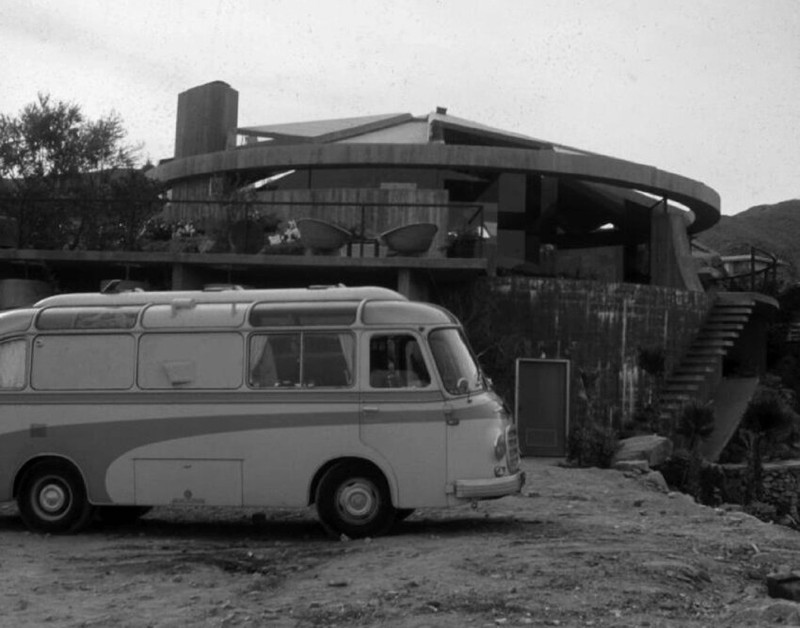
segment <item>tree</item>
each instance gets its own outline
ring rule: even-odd
[[[18,220],[18,247],[23,248],[131,248],[142,223],[158,209],[159,186],[145,176],[144,168],[137,167],[138,148],[125,143],[126,133],[121,118],[113,112],[93,121],[86,118],[77,104],[51,100],[49,95],[39,94],[36,101],[26,106],[15,116],[0,114],[0,176],[6,182],[5,193],[0,198],[0,212]]]

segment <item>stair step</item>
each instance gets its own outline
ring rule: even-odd
[[[674,373],[668,377],[666,385],[669,389],[670,384],[691,383],[700,383],[706,381],[705,375],[700,375],[696,373]]]
[[[750,317],[736,314],[713,314],[706,320],[706,324],[729,323],[739,323],[746,324],[750,319]]]
[[[695,375],[712,373],[716,370],[713,366],[707,365],[699,362],[695,364],[682,364],[674,370],[671,376],[688,375]]]
[[[731,314],[747,315],[751,314],[754,308],[752,307],[731,306],[727,306],[721,307],[716,305],[711,311],[711,315],[722,314],[726,315]]]
[[[698,335],[697,339],[703,340],[710,339],[736,339],[741,335],[736,331],[731,330],[709,329],[703,329]]]
[[[660,399],[660,404],[662,408],[672,409],[683,405],[695,397],[693,395],[686,393],[665,393]]]
[[[718,339],[710,338],[708,339],[698,338],[693,343],[691,348],[714,347],[733,347],[735,344],[735,342],[731,340]]]
[[[717,365],[718,357],[714,355],[691,355],[688,350],[681,362],[681,365],[694,365],[701,364],[709,366]]]
[[[687,353],[687,357],[715,356],[724,356],[728,353],[725,349],[713,347],[691,347]]]
[[[745,323],[712,322],[713,323],[707,323],[702,330],[723,331],[739,331],[745,328]]]
[[[728,292],[718,294],[714,305],[755,305],[755,300],[751,295],[739,293],[737,294]]]
[[[664,394],[669,394],[673,393],[682,394],[689,394],[697,392],[700,388],[700,386],[696,384],[686,383],[675,384],[666,386],[664,390]]]

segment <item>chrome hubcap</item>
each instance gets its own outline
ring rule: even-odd
[[[72,495],[69,487],[59,479],[55,478],[44,478],[39,483],[34,493],[35,497],[33,501],[32,505],[38,516],[43,519],[54,520],[60,519],[70,507]]]
[[[343,486],[339,492],[337,503],[341,514],[346,519],[352,521],[361,521],[369,518],[374,515],[378,505],[378,497],[374,486],[362,480],[357,480]]]
[[[62,508],[66,502],[67,496],[62,486],[50,484],[44,487],[40,494],[40,505],[44,511],[51,513],[56,512]]]

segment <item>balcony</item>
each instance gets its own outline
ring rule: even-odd
[[[267,276],[272,286],[276,281],[301,285],[316,283],[350,283],[371,281],[396,284],[399,272],[421,271],[446,280],[485,274],[489,266],[487,255],[494,241],[485,228],[485,207],[477,204],[439,203],[382,203],[262,201],[225,202],[173,200],[147,205],[98,203],[96,207],[64,200],[22,205],[16,201],[0,203],[5,217],[0,223],[0,264],[6,268],[5,276],[55,276],[62,283],[72,284],[76,275],[92,276],[90,287],[107,278],[141,279],[150,284],[176,286],[176,268],[200,278],[191,283],[236,282],[259,286]],[[46,233],[41,229],[42,214],[50,214]],[[172,282],[158,279],[167,270]],[[480,240],[474,236],[480,233],[488,236]]]

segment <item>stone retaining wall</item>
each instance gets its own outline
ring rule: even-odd
[[[789,461],[763,463],[762,490],[760,501],[775,507],[777,515],[788,515],[799,522],[797,508],[800,491],[800,461],[796,460]],[[743,504],[746,490],[746,476],[747,466],[743,464],[718,465],[724,475],[724,486],[721,497],[724,501]]]
[[[607,415],[614,427],[621,427],[654,393],[654,382],[638,365],[640,349],[658,349],[664,351],[666,372],[671,370],[693,340],[713,302],[713,296],[697,292],[647,285],[533,277],[498,277],[477,282],[470,291],[462,288],[440,291],[441,302],[460,317],[483,363],[508,401],[513,401],[514,363],[517,358],[546,358],[569,359],[571,363],[571,422],[586,415]]]

